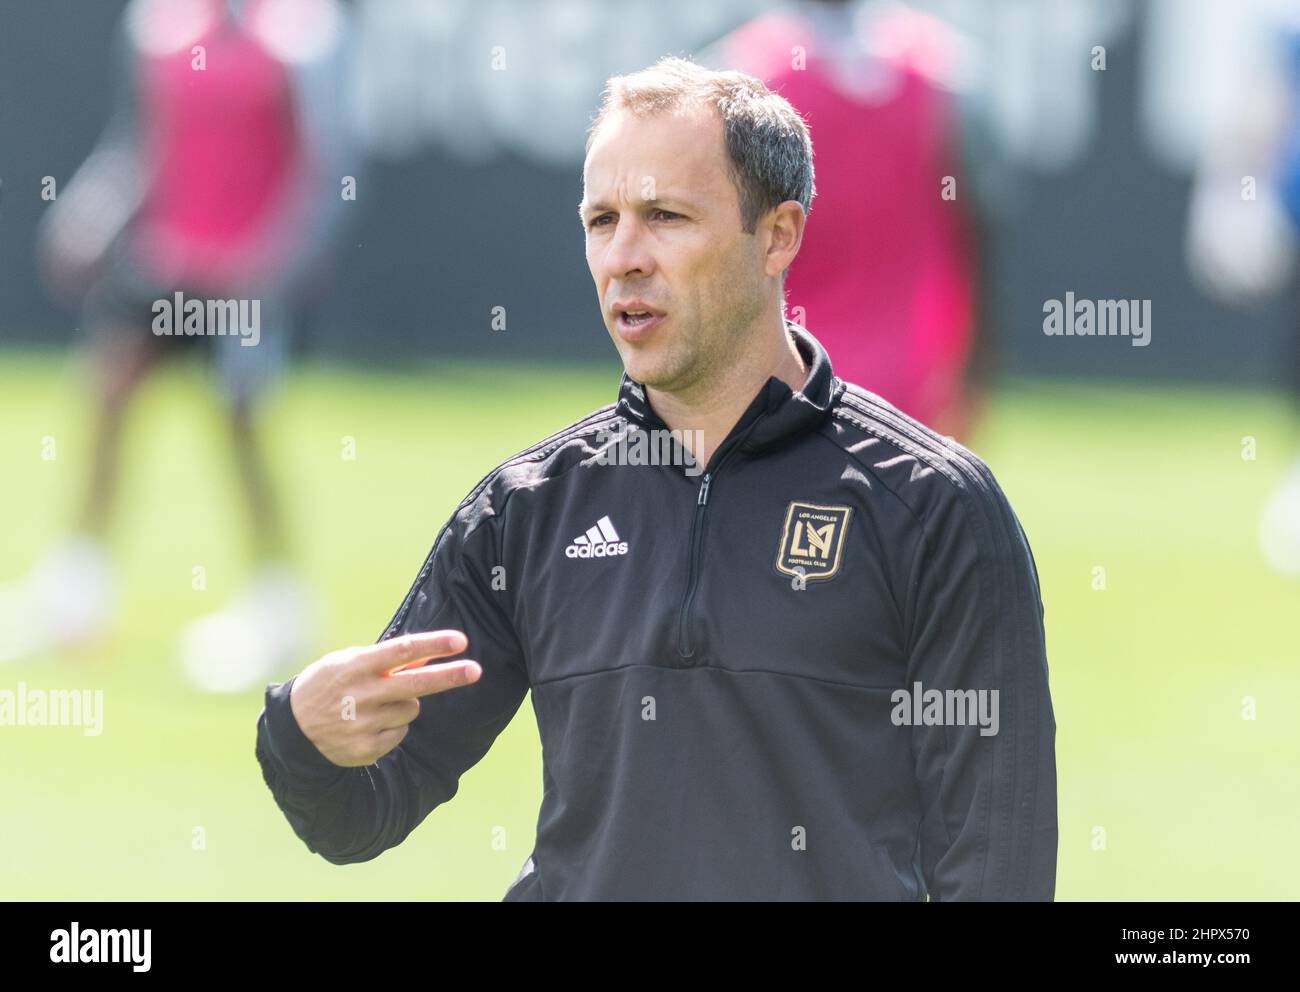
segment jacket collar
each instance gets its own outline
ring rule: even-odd
[[[815,429],[829,416],[833,405],[843,388],[843,382],[833,375],[828,353],[816,338],[802,327],[786,319],[786,328],[809,367],[808,375],[802,388],[795,393],[777,376],[770,376],[717,450],[728,448],[739,439],[741,449],[751,453],[778,446],[799,434]],[[668,429],[648,402],[645,386],[623,372],[616,411],[644,429]]]

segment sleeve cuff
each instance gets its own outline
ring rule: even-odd
[[[290,699],[294,678],[286,682],[269,684],[265,693],[265,706],[258,725],[259,752],[264,752],[291,781],[316,785],[329,785],[345,776],[348,769],[330,762],[303,733],[291,709]]]

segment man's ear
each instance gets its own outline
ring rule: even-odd
[[[804,210],[798,201],[787,200],[772,209],[763,221],[764,229],[768,234],[765,270],[769,276],[778,277],[789,268],[800,248],[806,221]]]

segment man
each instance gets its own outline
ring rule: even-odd
[[[266,781],[297,835],[332,864],[368,861],[404,839],[482,757],[530,690],[543,744],[544,792],[535,847],[505,899],[1052,899],[1057,845],[1054,736],[1037,576],[1025,536],[990,473],[976,457],[832,373],[826,352],[809,332],[783,320],[782,277],[797,255],[813,193],[811,142],[799,114],[755,78],[667,58],[646,71],[612,79],[589,138],[580,215],[603,318],[626,367],[617,400],[501,464],[474,487],[438,535],[423,568],[377,645],[334,652],[267,692],[255,749]]]
[[[81,310],[95,375],[94,454],[74,534],[48,550],[25,578],[0,587],[0,660],[98,640],[111,622],[118,588],[108,547],[127,413],[147,379],[162,361],[198,347],[207,351],[219,378],[258,569],[248,587],[225,608],[195,621],[182,635],[180,654],[184,672],[196,688],[234,692],[260,685],[299,660],[315,626],[312,596],[290,563],[289,534],[261,443],[258,408],[284,363],[292,313],[308,296],[342,216],[337,180],[347,156],[346,131],[336,121],[347,48],[346,9],[333,0],[133,0],[124,10],[113,45],[115,112],[97,147],[47,213],[39,242],[39,261],[52,291]],[[169,309],[176,297],[213,315],[223,303],[240,304],[240,318],[208,325]],[[306,39],[298,25],[304,18],[316,26]]]
[[[980,292],[976,251],[978,169],[966,170],[963,153],[971,151],[961,132],[976,117],[961,102],[965,40],[940,20],[893,2],[863,5],[853,0],[797,0],[765,11],[718,41],[701,59],[757,76],[799,110],[817,140],[818,223],[808,228],[784,294],[795,320],[815,329],[842,379],[867,384],[882,398],[940,433],[966,440],[978,394],[976,367],[985,364],[988,342],[974,333]]]

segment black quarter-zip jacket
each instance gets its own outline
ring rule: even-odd
[[[276,801],[307,848],[337,865],[367,861],[401,842],[433,809],[455,796],[461,775],[481,759],[530,691],[542,743],[544,788],[534,847],[505,900],[650,899],[1050,900],[1054,895],[1057,840],[1055,737],[1037,572],[1025,534],[983,461],[860,387],[834,377],[826,351],[806,329],[786,324],[811,370],[799,392],[772,376],[704,467],[612,457],[610,446],[633,430],[667,430],[640,385],[624,374],[617,400],[500,464],[475,486],[447,521],[382,639],[414,631],[459,628],[483,671],[477,683],[426,697],[402,744],[369,767],[341,768],[330,763],[300,731],[289,705],[292,681],[267,686],[255,754]],[[977,693],[997,720],[975,719]]]

